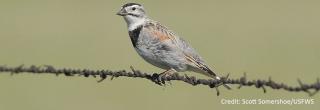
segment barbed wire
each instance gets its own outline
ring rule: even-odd
[[[21,66],[14,67],[0,66],[0,73],[6,73],[17,74],[22,73],[45,74],[54,74],[58,76],[62,74],[66,76],[75,76],[75,75],[87,77],[91,76],[96,78],[97,77],[102,78],[97,82],[100,82],[109,77],[112,79],[116,77],[125,77],[142,78],[147,79],[159,85],[165,85],[167,81],[173,81],[171,80],[182,81],[189,84],[194,86],[199,85],[206,85],[211,88],[215,88],[218,96],[220,93],[218,87],[224,84],[235,84],[239,85],[239,90],[243,86],[253,86],[257,88],[262,88],[263,92],[266,93],[266,87],[270,87],[272,89],[282,89],[291,92],[304,92],[311,96],[315,95],[320,89],[320,80],[318,77],[316,82],[312,84],[305,84],[300,80],[298,79],[299,86],[289,86],[283,83],[278,83],[272,80],[270,76],[268,80],[263,80],[259,79],[255,80],[247,80],[246,74],[238,79],[232,79],[228,78],[229,75],[222,77],[221,76],[221,80],[207,79],[198,79],[193,76],[190,77],[186,75],[183,76],[176,73],[169,76],[159,77],[159,74],[155,73],[152,74],[144,73],[138,70],[135,70],[131,65],[132,72],[128,72],[124,70],[119,71],[101,70],[77,69],[73,69],[67,68],[57,69],[50,65],[38,66],[32,65],[27,67],[23,65],[19,65]]]

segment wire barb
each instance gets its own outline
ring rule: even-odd
[[[246,73],[244,73],[244,76],[239,79],[239,85],[238,89],[240,89],[242,86],[243,85],[245,84],[246,81],[247,83],[246,76],[247,78]]]
[[[173,80],[182,81],[186,83],[194,86],[201,85],[206,85],[211,88],[215,88],[218,96],[221,94],[218,88],[221,84],[238,85],[239,90],[243,86],[253,86],[257,88],[262,88],[264,93],[266,93],[266,87],[270,87],[272,89],[282,89],[289,92],[306,92],[309,96],[313,96],[320,91],[320,80],[318,77],[315,83],[311,84],[307,84],[303,83],[299,78],[298,80],[299,86],[289,86],[283,83],[278,83],[274,81],[269,76],[268,80],[263,80],[259,79],[255,80],[247,80],[247,76],[245,72],[241,78],[230,79],[229,74],[220,78],[223,80],[203,79],[198,79],[193,76],[183,76],[176,73],[169,76],[162,78],[162,81],[167,81],[169,82]],[[15,74],[24,73],[31,73],[38,74],[42,73],[58,75],[63,74],[66,76],[76,76],[74,75],[87,77],[91,76],[94,77],[98,77],[102,78],[97,82],[101,82],[110,76],[110,80],[117,77],[123,77],[142,78],[147,79],[153,82],[158,85],[163,85],[163,82],[159,82],[158,77],[159,79],[159,74],[156,73],[152,74],[143,73],[138,70],[136,70],[130,65],[132,72],[127,72],[124,70],[120,71],[100,70],[78,69],[73,69],[67,68],[57,69],[50,65],[38,66],[32,65],[28,67],[22,65],[15,67],[8,67],[4,65],[0,65],[0,73],[10,73],[11,75]]]

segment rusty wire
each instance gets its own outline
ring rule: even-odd
[[[304,92],[311,96],[315,95],[320,89],[320,81],[318,77],[316,82],[312,84],[305,84],[298,79],[299,86],[289,86],[283,83],[278,83],[272,80],[270,76],[268,80],[263,80],[259,79],[255,80],[247,80],[246,74],[238,79],[232,79],[228,78],[229,75],[221,78],[221,80],[207,79],[198,79],[193,76],[190,77],[186,75],[182,76],[176,73],[172,75],[164,77],[159,78],[159,74],[155,73],[151,74],[144,73],[131,67],[132,72],[127,72],[124,70],[119,71],[101,70],[77,69],[71,69],[65,68],[61,69],[57,69],[52,66],[48,65],[42,66],[37,66],[33,65],[28,67],[22,66],[14,67],[0,66],[0,73],[6,73],[17,74],[22,73],[45,74],[52,74],[59,75],[63,74],[66,76],[75,76],[75,75],[87,77],[91,76],[98,77],[102,78],[97,82],[100,82],[109,77],[112,79],[116,77],[125,77],[142,78],[147,79],[155,83],[155,84],[162,85],[166,84],[166,81],[170,81],[175,80],[184,82],[190,84],[194,86],[199,85],[206,85],[211,88],[216,88],[218,96],[220,93],[218,87],[223,84],[227,84],[232,85],[237,84],[239,89],[243,86],[253,86],[257,88],[261,88],[266,94],[266,87],[270,87],[272,89],[280,89],[285,90],[291,92]]]

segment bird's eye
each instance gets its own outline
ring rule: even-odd
[[[133,11],[137,9],[135,8],[134,6],[132,9]]]

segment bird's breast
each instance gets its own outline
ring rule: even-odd
[[[129,32],[129,36],[131,40],[133,46],[136,47],[137,45],[137,44],[141,30],[142,30],[143,26],[140,26],[135,29],[130,31]]]

